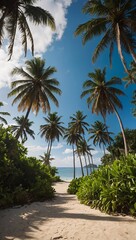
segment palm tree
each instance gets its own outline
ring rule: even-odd
[[[9,46],[8,50],[9,54],[9,59],[10,59],[12,55],[17,29],[20,31],[22,40],[22,45],[24,46],[25,56],[27,52],[27,48],[28,40],[30,40],[31,44],[31,50],[33,55],[34,53],[34,42],[31,30],[27,20],[31,21],[32,22],[36,25],[37,25],[41,24],[50,26],[52,30],[55,30],[55,24],[54,19],[49,12],[45,10],[40,7],[33,5],[38,1],[36,0],[13,0],[15,1],[9,0],[1,0],[0,3],[0,46],[1,46],[4,39],[4,33],[7,32],[7,34],[9,42]]]
[[[85,161],[85,163],[87,175],[89,174],[88,172],[88,168],[87,164],[88,166],[86,157],[87,151],[87,144],[85,140],[84,139],[79,141],[78,140],[77,147],[77,153],[78,151],[79,155],[82,155],[84,157]],[[82,163],[81,166],[82,173],[83,175]]]
[[[31,128],[30,130],[31,125],[32,127],[33,121],[29,121],[29,119],[26,119],[24,127],[21,133],[20,137],[22,141],[22,144],[26,142],[24,141],[27,141],[27,134],[33,138],[34,139],[35,139],[34,135],[36,134],[34,132]],[[24,116],[19,117],[20,116],[12,118],[16,121],[17,125],[12,125],[11,127],[11,131],[15,136],[16,137],[20,128],[22,125],[24,121]]]
[[[88,145],[86,142],[86,151],[88,158],[88,160],[90,168],[90,174],[93,170],[94,172],[94,168],[93,157],[91,151],[94,150],[91,146],[92,145]]]
[[[91,125],[93,127],[88,130],[89,135],[90,133],[91,135],[88,140],[93,139],[93,144],[96,145],[94,146],[99,145],[100,149],[102,145],[103,146],[104,154],[105,156],[105,147],[108,142],[109,144],[109,138],[111,142],[112,140],[112,138],[108,135],[112,133],[110,131],[110,133],[108,132],[107,134],[107,126],[103,123],[99,121],[96,121],[95,123]]]
[[[50,161],[54,160],[54,159],[53,157],[52,159],[48,153],[44,153],[44,155],[39,157],[41,158],[41,159],[44,164],[50,167]]]
[[[11,115],[7,112],[0,112],[0,115],[6,116],[10,116]],[[0,117],[0,121],[5,122],[3,123],[7,124],[7,122],[5,118],[1,116]],[[1,101],[0,103],[0,107],[4,106],[4,105]]]
[[[61,94],[61,90],[57,87],[59,83],[56,79],[51,77],[56,71],[56,67],[50,67],[45,68],[45,61],[40,58],[34,58],[34,59],[26,61],[25,64],[25,70],[22,68],[15,67],[12,72],[13,77],[15,75],[20,75],[22,78],[18,80],[12,82],[11,85],[12,90],[11,91],[8,95],[8,97],[16,95],[12,103],[12,105],[18,101],[19,101],[18,110],[19,111],[23,111],[27,110],[24,120],[16,137],[18,139],[21,134],[25,124],[25,122],[31,110],[37,115],[38,111],[39,113],[40,107],[46,114],[46,112],[50,112],[51,107],[50,106],[50,100],[57,106],[59,105],[57,100],[54,94]]]
[[[102,72],[100,69],[95,69],[95,72],[92,72],[88,74],[90,80],[85,81],[83,85],[84,90],[81,95],[81,98],[87,95],[89,95],[87,99],[88,108],[92,103],[92,113],[101,114],[103,117],[105,122],[106,114],[115,113],[119,122],[123,138],[124,143],[125,153],[127,156],[127,145],[125,136],[124,129],[121,119],[117,110],[116,107],[122,109],[123,107],[118,97],[118,95],[124,95],[123,91],[119,89],[114,87],[114,85],[119,84],[121,84],[121,79],[116,77],[111,78],[108,82],[105,78],[106,73],[106,69],[104,68]]]
[[[62,117],[57,115],[57,112],[53,112],[55,113],[49,113],[48,117],[44,117],[44,119],[46,122],[46,124],[40,126],[40,129],[41,137],[45,137],[45,139],[46,139],[48,143],[47,154],[50,156],[52,145],[52,144],[55,140],[59,141],[60,136],[62,137],[65,131],[65,128],[61,125],[64,123],[60,121],[61,118]]]
[[[74,115],[70,117],[71,121],[69,124],[71,128],[72,127],[76,133],[77,131],[78,133],[83,135],[84,137],[85,131],[86,130],[88,130],[87,126],[88,128],[89,124],[85,121],[84,121],[86,117],[87,116],[82,114],[84,113],[81,111],[77,111],[76,114],[72,114]]]
[[[67,145],[68,144],[72,145],[73,155],[73,177],[75,180],[75,174],[76,176],[75,171],[75,146],[77,146],[77,142],[82,139],[81,135],[77,132],[76,133],[72,127],[70,127],[70,123],[68,128],[67,128],[65,132],[64,139],[68,140],[67,141]]]
[[[126,77],[125,76],[122,80],[126,82],[126,85],[125,86],[127,87],[131,84],[136,84],[136,63],[133,61],[132,63],[131,61],[129,73]]]
[[[110,59],[111,64],[112,55],[114,47],[117,45],[119,55],[121,59],[125,71],[129,74],[123,54],[123,51],[130,53],[136,63],[136,56],[134,51],[136,47],[136,41],[135,37],[136,29],[136,20],[135,16],[136,12],[136,2],[132,0],[120,0],[116,1],[110,0],[112,1],[102,0],[97,1],[95,0],[88,0],[86,4],[84,5],[83,10],[83,14],[90,14],[91,19],[84,23],[79,25],[76,30],[75,33],[76,36],[82,33],[82,40],[84,45],[88,40],[94,39],[93,37],[102,35],[102,37],[95,50],[92,59],[93,62],[95,62],[97,58],[103,50],[109,47],[110,55],[109,53]]]

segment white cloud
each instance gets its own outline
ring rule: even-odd
[[[58,145],[54,146],[52,146],[52,149],[60,149],[64,146],[63,145],[62,143],[58,143]]]
[[[38,145],[40,146],[34,145],[26,145],[25,148],[26,146],[28,150],[29,152],[29,153],[33,153],[41,151],[46,151],[47,149],[47,147],[46,146],[42,146]],[[28,154],[30,155],[32,154]]]
[[[48,47],[52,45],[52,43],[56,40],[60,40],[62,37],[67,24],[67,20],[66,16],[68,7],[72,4],[72,0],[52,0],[48,1],[42,0],[37,2],[37,5],[45,9],[51,13],[55,20],[56,26],[56,30],[54,33],[49,27],[43,26],[34,26],[31,22],[30,25],[31,29],[34,40],[35,46],[35,56],[41,56],[43,55],[41,54],[46,52]],[[10,73],[13,68],[13,67],[18,66],[21,57],[24,57],[24,53],[23,48],[21,44],[20,34],[17,33],[16,41],[15,42],[13,55],[11,60],[9,62],[7,53],[8,47],[7,45],[3,45],[1,49],[0,50],[0,72],[1,70],[0,79],[0,88],[10,85],[11,79]],[[28,47],[30,50],[30,43],[28,43]],[[24,62],[26,59],[25,57]]]
[[[73,152],[72,149],[67,148],[67,149],[64,150],[63,154],[68,154]]]

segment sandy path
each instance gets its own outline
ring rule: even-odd
[[[52,201],[32,203],[31,205],[27,205],[20,208],[16,208],[8,209],[0,211],[0,240],[12,239],[17,240],[23,239],[30,240],[47,240],[64,239],[71,240],[69,239],[80,240],[136,240],[136,219],[129,217],[122,217],[110,216],[93,209],[90,209],[88,206],[80,205],[75,196],[66,194],[66,190],[69,183],[63,182],[61,183],[57,183],[55,187],[56,191],[56,198]]]

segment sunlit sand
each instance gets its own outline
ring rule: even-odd
[[[50,240],[56,239],[81,240],[136,240],[136,219],[126,216],[110,216],[99,211],[98,210],[90,209],[90,207],[80,204],[75,195],[68,195],[66,191],[69,183],[67,182],[61,182],[54,185],[56,192],[56,197],[52,201],[38,202],[23,206],[24,207],[15,207],[11,209],[1,210],[0,213],[0,240],[12,239],[17,240],[21,239]]]

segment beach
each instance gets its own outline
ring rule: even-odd
[[[113,216],[102,213],[98,210],[92,209],[88,206],[80,204],[76,197],[76,196],[67,194],[67,189],[69,182],[59,182],[54,185],[56,191],[56,195],[54,199],[50,201],[40,202],[36,202],[29,205],[21,206],[16,206],[10,209],[0,210],[0,240],[9,240],[7,239],[22,240],[24,239],[29,240],[52,240],[54,239],[81,240],[136,240],[136,219],[128,216]]]

